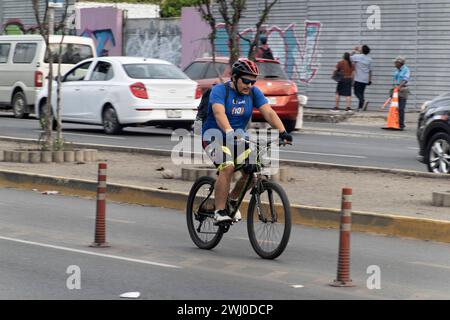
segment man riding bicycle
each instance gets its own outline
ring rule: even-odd
[[[228,221],[232,220],[226,207],[229,194],[232,177],[235,171],[242,170],[242,176],[236,184],[230,195],[231,204],[234,205],[248,176],[255,170],[255,166],[248,162],[250,150],[246,144],[239,146],[239,140],[236,140],[236,133],[240,132],[244,133],[252,114],[253,107],[256,107],[271,126],[279,131],[280,138],[284,144],[292,142],[292,137],[286,130],[282,122],[276,113],[271,107],[263,93],[254,85],[259,74],[259,69],[255,62],[247,59],[240,59],[232,65],[231,81],[213,86],[210,96],[207,117],[202,127],[202,144],[206,152],[218,169],[218,177],[215,184],[215,212],[214,219],[218,222]],[[241,220],[241,213],[237,211],[234,218],[235,221]],[[216,134],[219,129],[222,141],[215,141]]]

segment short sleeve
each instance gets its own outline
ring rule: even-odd
[[[357,62],[361,61],[361,56],[363,55],[359,54],[353,54],[355,55],[351,55],[350,58],[352,62]]]
[[[253,92],[254,106],[258,109],[265,104],[269,103],[268,102],[267,98],[264,95],[260,89],[256,87],[254,87],[252,88]]]
[[[403,74],[402,75],[402,79],[400,79],[408,82],[410,79],[410,72],[409,68],[406,68]]]
[[[210,98],[209,100],[211,105],[216,104],[214,103],[220,104],[225,106],[225,96],[226,94],[225,90],[225,85],[221,84],[222,85],[217,85],[213,87],[210,94]]]

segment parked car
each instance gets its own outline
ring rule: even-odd
[[[288,132],[295,130],[299,104],[298,95],[298,89],[294,81],[289,80],[280,63],[277,60],[255,59],[261,73],[257,80],[256,85],[264,94],[268,98],[269,102],[284,124]],[[213,64],[212,58],[199,58],[194,61],[184,69],[184,72],[192,79],[197,81],[203,92],[221,81],[219,75],[225,80],[229,80],[231,75],[231,69],[229,65],[229,58],[225,57],[216,57],[216,62]],[[253,122],[263,122],[264,118],[258,110],[254,107],[252,119]]]
[[[5,109],[12,109],[15,117],[20,118],[28,117],[29,113],[34,112],[34,104],[37,92],[41,89],[49,71],[49,58],[46,53],[46,45],[42,36],[38,35],[9,35],[7,36],[0,36],[0,106]],[[74,36],[65,36],[61,45],[62,53],[62,58],[61,69],[62,73],[66,72],[79,62],[85,59],[95,57],[96,53],[94,42],[91,38]],[[54,74],[57,74],[57,53],[63,36],[52,35],[49,39],[53,54],[55,63],[53,67]]]
[[[196,112],[201,96],[201,91],[196,82],[190,79],[178,68],[169,62],[161,60],[131,57],[100,57],[80,62],[61,79],[61,101],[62,121],[66,122],[102,125],[106,133],[113,134],[120,132],[125,126],[152,125],[162,125],[186,128],[191,128],[196,116]],[[36,101],[36,116],[41,119],[45,117],[45,106],[47,98],[47,90],[42,90],[39,94]],[[52,113],[56,116],[56,81],[52,101]]]
[[[426,164],[429,171],[437,173],[450,173],[450,92],[438,97],[433,100],[424,103],[419,116],[417,132],[417,137],[420,149],[418,159],[422,162]]]

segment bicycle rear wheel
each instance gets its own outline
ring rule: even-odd
[[[205,176],[206,177],[201,177],[195,182],[190,191],[186,209],[187,217],[187,224],[189,233],[192,240],[200,249],[212,249],[219,243],[223,235],[223,230],[218,226],[214,225],[214,213],[215,207],[213,195],[215,182],[214,178]]]
[[[291,228],[291,214],[289,201],[285,192],[279,184],[267,181],[262,181],[262,190],[252,195],[248,208],[247,225],[247,230],[251,244],[256,253],[262,258],[267,259],[276,259],[285,249],[289,240]]]

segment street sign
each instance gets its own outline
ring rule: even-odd
[[[64,4],[65,0],[48,0],[48,7],[51,8],[62,8]]]

